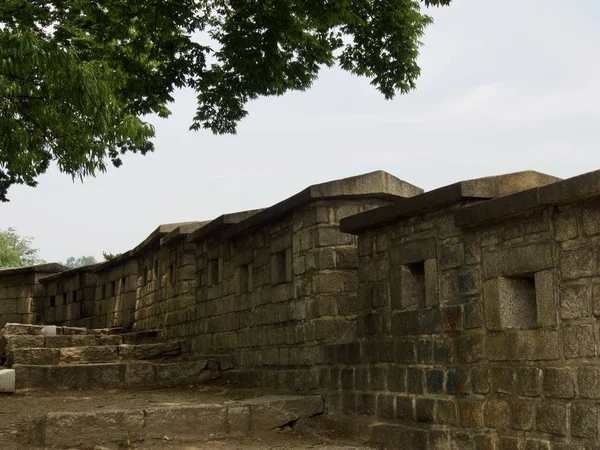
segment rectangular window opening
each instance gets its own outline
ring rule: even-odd
[[[72,299],[73,303],[76,303],[77,301],[77,291],[73,291],[72,294]]]
[[[498,298],[500,318],[501,328],[530,329],[537,327],[537,310],[535,280],[533,273],[508,277],[502,277],[498,279]]]
[[[117,295],[116,288],[116,281],[112,281],[111,284],[111,296],[113,296]]]
[[[236,294],[242,294],[247,293],[252,291],[252,264],[247,264],[236,267]]]
[[[286,251],[281,251],[272,255],[271,260],[271,284],[276,285],[285,283],[287,281],[287,274],[288,270],[287,263]]]
[[[175,277],[174,264],[170,264],[169,269],[169,280],[171,285],[175,284]]]
[[[158,261],[154,261],[154,278],[157,279],[158,279],[159,275],[159,263]]]
[[[124,277],[121,279],[120,288],[120,292],[123,293],[125,292],[126,281],[126,277]]]
[[[67,294],[65,293],[63,293],[62,298],[62,304],[65,305],[67,304]]]
[[[219,260],[217,259],[212,259],[208,261],[208,285],[211,286],[215,285],[219,283]]]
[[[55,307],[56,305],[56,296],[51,296],[50,299],[50,307]]]
[[[402,309],[424,308],[426,303],[425,298],[426,291],[425,286],[425,262],[423,261],[413,263],[401,266],[400,280],[401,286],[401,293],[400,291]]]
[[[102,299],[106,299],[107,298],[106,293],[106,284],[105,284],[103,285],[102,286],[102,292],[101,297]]]

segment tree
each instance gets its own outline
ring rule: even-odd
[[[105,260],[105,261],[109,261],[118,257],[121,256],[122,253],[112,253],[104,252],[103,250],[103,256]]]
[[[68,258],[63,265],[71,269],[85,266],[94,264],[98,261],[92,256],[82,256],[77,258],[73,257]]]
[[[0,230],[0,267],[20,267],[32,265],[36,263],[36,257],[38,253],[38,249],[35,249],[31,246],[33,239],[29,237],[20,237],[14,228],[10,227],[5,230]]]
[[[81,178],[105,170],[108,160],[118,167],[121,163],[120,156],[128,152],[147,152],[153,150],[154,129],[142,119],[147,114],[169,115],[168,105],[176,88],[191,87],[197,92],[197,110],[190,127],[193,131],[206,128],[217,134],[235,133],[237,123],[247,115],[245,104],[261,96],[282,95],[289,90],[307,90],[317,77],[320,69],[338,63],[342,69],[371,79],[371,83],[388,99],[413,89],[420,72],[417,62],[420,39],[432,19],[421,11],[421,6],[447,6],[452,0],[191,0],[143,2],[112,0],[83,1],[69,0],[42,2],[31,0],[3,0],[0,4],[0,200],[6,200],[7,189],[14,184],[36,185],[36,179],[54,160],[62,172]]]

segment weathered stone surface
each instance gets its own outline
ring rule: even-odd
[[[15,369],[0,369],[0,393],[11,393],[15,392],[16,387],[15,382]]]
[[[550,244],[542,243],[544,244],[533,244],[515,247],[509,247],[498,251],[490,252],[483,253],[483,275],[485,279],[533,273],[550,268],[554,266],[554,260],[552,248]]]
[[[567,433],[567,404],[560,402],[543,402],[538,405],[537,412],[537,430],[544,433],[561,436],[565,436]]]
[[[250,407],[250,429],[254,432],[271,430],[302,418],[307,418],[323,412],[323,399],[319,396],[266,396],[244,401],[243,404]]]
[[[536,308],[536,297],[534,280],[523,278],[512,278],[500,277],[489,280],[484,283],[484,306],[487,327],[491,330],[502,330],[510,328],[525,329],[535,328],[537,321]]]
[[[76,363],[99,362],[106,362],[118,360],[117,346],[94,346],[92,347],[68,347],[60,349],[60,362],[65,363]]]
[[[58,364],[60,357],[59,349],[43,348],[17,348],[7,353],[7,360],[10,365],[19,364],[42,365],[53,365]]]
[[[75,446],[92,442],[99,443],[119,443],[126,442],[127,438],[134,440],[140,437],[144,426],[144,411],[108,410],[106,411],[82,412],[51,412],[46,414],[44,430],[44,444],[55,446]]]
[[[591,313],[591,290],[589,286],[581,285],[563,287],[560,291],[560,315],[562,319],[571,319],[589,317]]]
[[[546,397],[564,398],[566,399],[575,397],[575,377],[576,375],[574,370],[569,368],[546,368],[543,372],[543,389]]]
[[[227,410],[222,404],[209,405],[189,405],[147,408],[145,412],[145,426],[143,430],[144,434],[152,438],[163,438],[166,434],[170,439],[185,440],[193,440],[199,437],[210,438],[218,438],[227,435]]]
[[[597,352],[595,334],[593,325],[583,325],[579,326],[567,327],[564,330],[564,351],[565,357],[569,359],[576,358],[584,358],[596,356]]]
[[[162,343],[150,344],[144,344],[136,345],[134,349],[134,355],[136,359],[148,359],[160,357],[175,356],[181,354],[181,347],[179,341],[175,342]]]

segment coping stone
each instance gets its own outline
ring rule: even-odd
[[[384,171],[375,171],[369,173],[313,185],[290,197],[230,227],[223,232],[223,239],[229,239],[241,235],[268,222],[272,222],[314,200],[354,199],[363,198],[376,198],[395,202],[422,194],[423,190]]]
[[[525,191],[531,188],[556,182],[560,178],[533,171],[523,171],[507,174],[462,181],[427,192],[413,197],[402,199],[393,204],[371,210],[345,218],[340,221],[340,228],[342,232],[353,234],[359,234],[365,230],[385,226],[400,218],[409,217],[453,204],[465,199],[484,200],[509,195],[516,192]]]
[[[600,169],[564,180],[534,188],[526,191],[463,208],[455,212],[454,219],[456,226],[464,227],[476,225],[529,212],[548,206],[565,204],[588,199],[593,197],[600,196]]]

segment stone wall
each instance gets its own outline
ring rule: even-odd
[[[42,323],[42,319],[45,293],[44,287],[39,283],[39,279],[47,275],[67,269],[59,264],[42,264],[42,265],[20,268],[0,269],[0,329],[4,324],[12,322],[31,324],[35,324]]]
[[[134,258],[129,258],[129,254],[108,262],[99,267],[97,271],[97,283],[95,291],[95,299],[93,323],[94,328],[108,328],[117,327],[130,328],[133,321],[138,277],[138,261]]]
[[[41,278],[40,282],[44,288],[44,296],[42,320],[42,324],[51,324],[67,326],[92,328],[95,311],[95,297],[98,278],[93,271],[98,265],[93,265],[62,272]]]
[[[386,184],[363,179],[364,184],[332,192],[333,186],[319,185],[263,211],[225,215],[191,234],[189,241],[196,243],[196,258],[188,273],[195,276],[195,295],[189,297],[188,307],[173,312],[168,316],[167,331],[169,338],[189,339],[193,351],[205,354],[232,354],[236,370],[227,373],[228,380],[246,385],[272,387],[289,390],[317,389],[315,361],[321,360],[325,343],[355,341],[357,271],[356,240],[353,236],[341,233],[338,224],[343,217],[390,203],[390,200],[420,193],[416,188],[385,176]],[[400,182],[404,191],[397,189]]]
[[[341,228],[359,235],[359,301],[361,312],[357,324],[359,338],[355,344],[327,348],[328,377],[320,387],[329,395],[330,412],[351,420],[365,434],[388,447],[411,450],[444,448],[461,449],[570,449],[596,448],[599,436],[600,362],[598,355],[597,283],[599,279],[598,252],[600,248],[600,172],[484,202],[462,195],[432,212],[425,206],[448,194],[449,188],[413,198],[411,204],[349,218]]]

